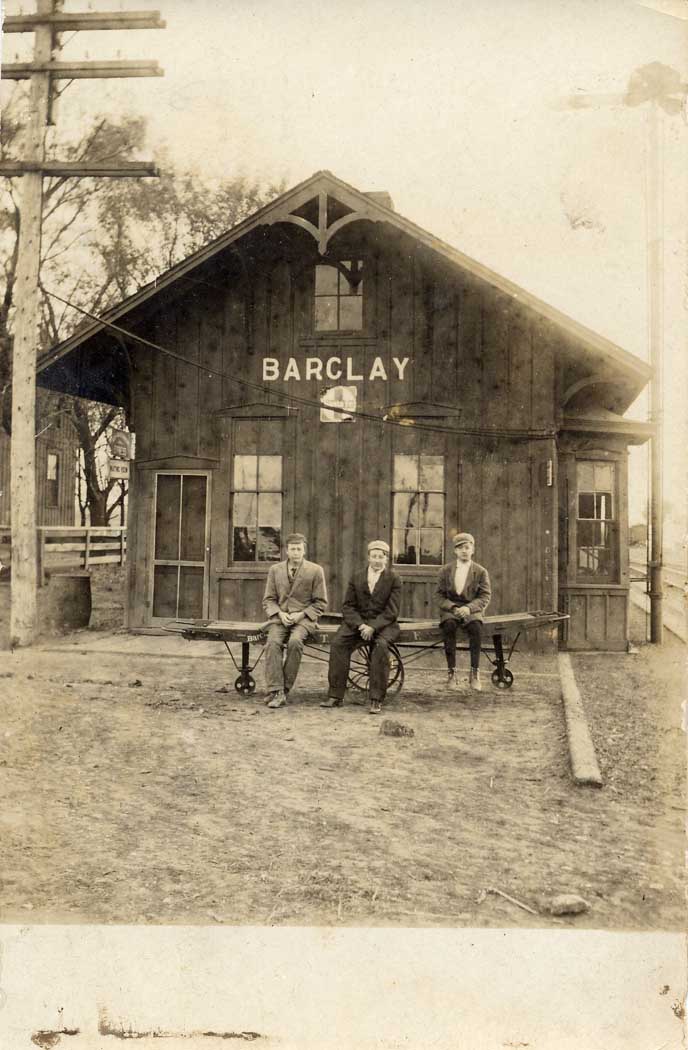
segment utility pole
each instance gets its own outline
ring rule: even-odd
[[[34,32],[33,61],[26,63],[4,63],[2,73],[4,80],[30,80],[30,99],[23,160],[19,162],[0,162],[0,175],[22,178],[16,290],[16,309],[12,372],[11,484],[10,488],[12,561],[10,639],[12,645],[28,645],[34,640],[37,624],[37,560],[35,440],[36,360],[39,347],[39,275],[41,240],[43,176],[91,177],[101,175],[117,177],[158,175],[153,163],[93,164],[74,162],[45,162],[45,133],[51,110],[53,80],[163,75],[156,62],[57,62],[52,59],[60,31],[107,29],[164,28],[158,12],[63,13],[63,0],[37,0],[36,14],[7,16],[3,24],[3,33]]]
[[[662,573],[663,551],[663,312],[664,267],[663,192],[663,113],[673,116],[686,113],[688,87],[677,71],[658,62],[653,62],[634,71],[630,76],[627,90],[624,96],[577,93],[564,100],[566,108],[578,109],[611,106],[637,106],[649,102],[646,177],[647,269],[648,279],[648,349],[652,373],[650,397],[650,421],[655,425],[651,441],[650,500],[650,544],[648,560],[650,609],[650,641],[660,645],[663,640],[663,586]]]
[[[664,241],[663,220],[663,187],[660,182],[663,165],[663,122],[657,103],[652,99],[647,116],[649,128],[647,174],[648,258],[648,315],[650,363],[653,369],[650,394],[650,419],[655,427],[651,440],[650,517],[649,584],[650,612],[650,642],[661,645],[663,641],[663,583],[662,574],[663,552],[663,336]]]
[[[36,363],[38,344],[39,306],[38,287],[40,257],[42,208],[42,173],[40,167],[44,157],[44,141],[50,97],[50,74],[37,70],[31,77],[30,98],[30,114],[24,150],[26,162],[36,168],[23,176],[20,209],[20,222],[15,296],[17,304],[13,350],[10,466],[11,470],[10,500],[11,506],[11,609],[10,640],[12,645],[29,644],[35,634],[37,615],[37,561],[35,439]],[[34,44],[34,63],[40,67],[50,61],[53,45],[53,31],[48,25],[42,25],[36,28]],[[38,14],[53,13],[53,0],[38,0]]]

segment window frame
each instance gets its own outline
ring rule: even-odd
[[[265,567],[266,569],[282,560],[283,539],[285,531],[285,489],[284,478],[286,459],[284,452],[276,453],[266,453],[254,451],[237,451],[231,453],[230,466],[229,507],[227,541],[227,563],[229,567],[242,566],[248,568]],[[239,559],[235,558],[234,529],[235,496],[240,493],[254,493],[257,501],[255,557],[251,559]],[[259,499],[261,494],[280,494],[280,517],[278,554],[275,559],[259,559],[258,531],[260,527],[258,515]],[[250,457],[256,459],[256,489],[236,488],[236,461],[238,457]],[[278,458],[280,462],[280,488],[269,488],[263,489],[259,488],[260,474],[260,459]]]
[[[347,335],[352,336],[360,336],[367,331],[366,315],[367,286],[373,275],[369,271],[369,260],[361,254],[350,252],[347,258],[325,259],[316,262],[313,269],[312,300],[312,330],[314,337],[318,338]],[[341,301],[346,298],[361,299],[361,322],[360,327],[340,327]],[[336,298],[337,324],[335,328],[319,328],[317,324],[317,312],[316,307],[318,299],[331,298]],[[354,262],[358,264],[361,274],[360,283],[360,293],[356,295],[342,293],[340,288],[342,280],[347,280],[338,268],[337,264],[353,266]],[[336,293],[322,293],[317,292],[318,282],[317,272],[319,267],[324,267],[335,270],[337,277],[337,288]]]
[[[391,539],[392,555],[391,564],[401,571],[410,571],[421,572],[436,571],[444,562],[446,536],[447,494],[447,453],[394,451],[392,455],[391,492]],[[441,526],[415,526],[408,530],[404,530],[396,524],[395,508],[397,495],[413,492],[418,496],[425,494],[442,496]],[[395,489],[395,475],[396,459],[399,457],[413,458],[417,460],[417,479],[420,486],[421,474],[421,460],[425,458],[442,460],[442,489]],[[395,557],[396,551],[396,535],[398,531],[414,531],[418,537],[415,562],[397,561]],[[421,551],[420,534],[424,531],[439,533],[441,539],[439,561],[427,562],[420,561]]]

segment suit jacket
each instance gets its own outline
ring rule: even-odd
[[[384,569],[378,578],[372,594],[368,586],[368,567],[362,570],[356,571],[349,582],[342,606],[342,613],[345,624],[355,631],[362,624],[366,624],[378,632],[384,627],[396,623],[400,608],[402,584],[401,578],[388,568]]]
[[[304,559],[298,569],[294,581],[290,580],[286,561],[271,565],[268,575],[262,604],[263,608],[270,619],[279,620],[279,611],[290,613],[304,611],[304,624],[315,629],[319,617],[327,606],[327,594],[323,568],[317,564]]]
[[[457,562],[455,559],[441,567],[436,593],[440,606],[440,621],[453,617],[452,607],[457,606],[468,606],[471,614],[464,622],[483,621],[483,614],[489,603],[491,596],[491,586],[487,570],[477,563],[471,562],[462,594],[457,594],[455,590],[455,575]]]

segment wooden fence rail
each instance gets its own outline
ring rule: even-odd
[[[126,559],[127,537],[127,527],[42,526],[37,528],[38,548],[38,571],[40,583],[44,582],[45,571],[75,568],[88,569],[93,565],[110,564],[124,565]],[[9,565],[11,556],[11,534],[8,526],[0,526],[0,564]]]

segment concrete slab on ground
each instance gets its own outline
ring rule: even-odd
[[[33,646],[33,650],[42,652],[95,654],[112,655],[187,658],[220,657],[227,659],[226,649],[222,643],[201,641],[192,643],[175,634],[142,634],[127,632],[84,632],[71,633],[63,638],[46,639]]]

